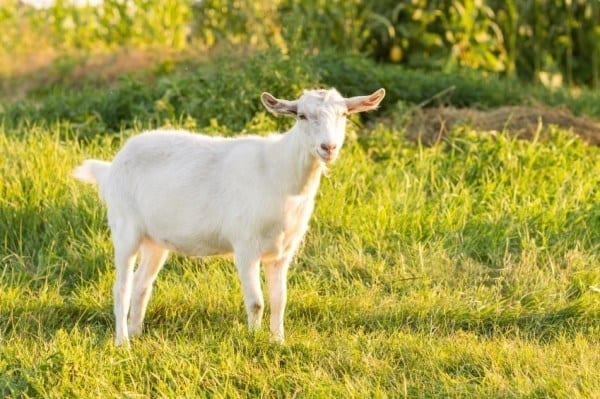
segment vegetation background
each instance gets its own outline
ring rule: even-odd
[[[600,130],[600,2],[595,0],[455,1],[263,0],[107,0],[92,6],[61,0],[44,9],[18,0],[0,1],[0,397],[523,397],[592,398],[600,391],[600,149],[580,139]],[[266,89],[281,97],[296,97],[305,87],[334,86],[347,95],[359,95],[384,86],[388,94],[380,111],[352,121],[342,156],[322,185],[310,231],[291,271],[286,345],[273,344],[266,333],[246,333],[239,285],[230,259],[169,259],[149,306],[146,334],[128,351],[113,347],[111,246],[103,208],[95,192],[74,182],[69,171],[85,157],[111,158],[126,138],[144,129],[168,126],[228,136],[284,130],[292,121],[270,117],[259,105],[258,94]],[[568,112],[586,119],[590,132],[580,126],[547,126],[542,118],[528,141],[520,140],[504,121],[496,131],[479,131],[470,120],[459,121],[444,138],[429,147],[404,135],[415,111],[432,106],[468,107],[484,111],[510,105],[544,107],[548,113]]]

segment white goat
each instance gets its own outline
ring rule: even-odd
[[[286,277],[289,264],[306,232],[324,165],[336,159],[345,137],[346,114],[376,109],[386,94],[382,88],[368,96],[345,98],[334,89],[306,91],[299,99],[292,101],[278,99],[268,93],[262,93],[261,100],[265,107],[274,114],[291,115],[298,120],[287,133],[265,137],[219,138],[182,131],[152,131],[130,138],[111,162],[87,160],[72,173],[79,180],[97,185],[107,207],[107,215],[113,241],[116,271],[116,281],[113,289],[116,324],[116,345],[127,344],[129,336],[141,335],[144,315],[154,282],[170,251],[199,256],[233,253],[242,287],[249,328],[253,330],[260,327],[264,306],[260,280],[260,261],[264,265],[271,309],[270,328],[275,340],[284,341],[283,315],[286,299]],[[142,258],[134,275],[134,266],[138,252]]]

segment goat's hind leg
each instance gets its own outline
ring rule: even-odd
[[[116,273],[116,279],[113,287],[114,305],[114,310],[116,325],[116,332],[115,343],[118,347],[123,344],[127,345],[128,341],[127,318],[130,305],[132,290],[133,272],[140,242],[139,235],[135,233],[135,230],[119,224],[113,224],[111,227],[114,249]]]
[[[152,292],[153,284],[158,274],[165,262],[168,256],[169,251],[148,240],[144,240],[140,247],[140,262],[133,278],[133,287],[130,313],[129,317],[128,332],[130,336],[137,336],[141,335],[143,326],[143,321],[147,305]]]

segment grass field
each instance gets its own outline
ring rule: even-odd
[[[286,345],[272,344],[266,331],[253,335],[247,332],[239,284],[231,261],[216,258],[191,260],[172,256],[161,274],[149,308],[145,335],[128,351],[114,347],[111,289],[113,275],[111,247],[103,210],[93,189],[76,184],[68,173],[84,157],[110,158],[128,134],[78,142],[71,127],[55,124],[40,126],[33,124],[14,132],[0,131],[0,221],[3,265],[0,277],[0,396],[7,397],[248,397],[592,397],[600,391],[600,150],[583,144],[569,132],[555,131],[549,140],[529,142],[513,140],[504,134],[483,134],[465,129],[457,130],[448,141],[430,149],[403,141],[401,133],[380,125],[369,131],[353,127],[341,158],[321,187],[311,229],[291,271]]]
[[[578,133],[546,125],[529,141],[517,141],[510,132],[483,132],[461,122],[438,144],[429,148],[404,139],[407,117],[422,106],[469,107],[482,112],[504,106],[559,107],[585,119],[599,132],[600,92],[591,88],[599,86],[600,3],[582,1],[372,1],[104,0],[101,7],[72,7],[64,0],[47,10],[30,9],[17,0],[5,0],[0,6],[0,348],[0,398],[248,398],[600,398],[600,148],[581,142]],[[112,308],[113,261],[105,210],[94,189],[75,182],[70,171],[86,157],[110,159],[127,138],[149,127],[170,126],[229,136],[286,129],[290,120],[270,117],[259,105],[259,94],[266,89],[279,97],[297,96],[305,88],[334,87],[350,97],[385,87],[388,92],[381,109],[349,124],[348,138],[340,158],[322,183],[310,229],[290,271],[285,345],[272,342],[267,331],[248,333],[240,286],[231,260],[219,258],[191,259],[172,255],[159,277],[147,314],[144,337],[133,340],[130,350],[115,347]],[[489,72],[504,70],[504,78]]]

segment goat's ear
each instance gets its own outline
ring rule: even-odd
[[[297,101],[290,101],[276,98],[269,93],[265,92],[261,96],[261,100],[266,109],[271,112],[275,114],[282,115],[297,115]]]
[[[377,108],[385,96],[385,88],[381,88],[376,91],[370,95],[366,96],[361,96],[353,97],[345,99],[345,101],[349,114],[353,113],[362,112],[373,110]]]

